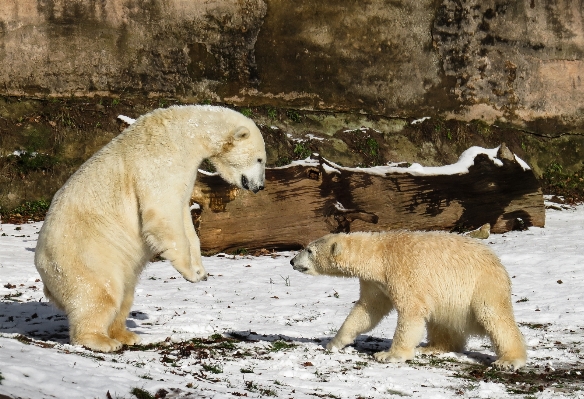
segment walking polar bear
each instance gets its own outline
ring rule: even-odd
[[[505,268],[491,250],[473,239],[447,233],[398,231],[400,232],[333,234],[327,235],[311,243],[290,261],[295,270],[308,274],[360,278],[360,297],[336,335],[326,347],[330,350],[340,349],[352,343],[358,335],[371,330],[393,309],[397,310],[398,317],[392,345],[388,351],[375,353],[375,359],[381,362],[400,362],[414,358],[416,346],[420,343],[427,328],[427,346],[419,349],[424,353],[463,352],[468,337],[472,334],[489,336],[498,357],[495,366],[504,369],[518,369],[526,364],[526,351],[523,337],[514,320],[511,298],[511,283]]]
[[[124,344],[132,345],[139,342],[139,336],[126,329],[125,322],[133,301],[136,282],[142,270],[155,253],[161,253],[187,281],[196,282],[205,279],[207,274],[202,264],[199,241],[192,223],[189,204],[199,166],[205,158],[209,159],[223,178],[236,186],[256,192],[264,187],[266,154],[263,138],[254,122],[235,111],[215,106],[175,106],[165,109],[159,109],[141,117],[87,161],[55,195],[40,233],[35,254],[35,264],[43,280],[45,296],[66,312],[69,320],[71,343],[85,346],[93,350],[106,352],[118,350]]]

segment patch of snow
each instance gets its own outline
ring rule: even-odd
[[[498,166],[504,165],[500,159],[496,158],[499,147],[491,149],[487,149],[476,146],[472,146],[461,154],[457,162],[454,164],[436,167],[425,167],[417,163],[413,163],[407,168],[392,166],[378,166],[364,169],[360,168],[344,168],[349,170],[365,172],[384,176],[390,173],[404,173],[416,176],[428,176],[447,175],[464,174],[468,173],[469,169],[474,163],[475,157],[480,154],[485,154]]]
[[[341,174],[340,170],[332,167],[327,164],[323,164],[322,167],[323,165],[324,172],[328,174],[333,173]]]
[[[425,121],[426,120],[428,120],[432,118],[427,116],[425,117],[421,117],[423,118],[413,120],[411,123],[413,125],[421,123]]]
[[[117,118],[130,125],[134,123],[137,120],[132,118],[131,118],[124,115],[118,115],[118,117]]]
[[[322,141],[326,140],[325,138],[316,136],[312,134],[309,133],[304,136],[306,137],[310,140]]]
[[[514,154],[515,159],[520,165],[524,170],[531,170],[530,166],[524,161],[516,155]]]
[[[16,150],[11,154],[15,156],[19,156],[19,157],[25,154],[28,154],[32,156],[32,157],[36,157],[38,154],[38,152],[29,152],[21,150]]]
[[[359,337],[354,345],[337,353],[326,351],[325,346],[340,327],[359,295],[358,280],[308,276],[294,271],[288,262],[296,252],[280,252],[258,257],[220,254],[202,259],[210,275],[207,281],[191,284],[182,279],[167,260],[150,263],[141,276],[127,325],[147,343],[169,345],[218,334],[242,337],[226,355],[205,352],[209,357],[166,355],[152,349],[104,354],[69,345],[67,317],[46,301],[34,262],[34,251],[41,222],[22,225],[3,224],[0,236],[0,371],[1,375],[0,394],[24,398],[105,398],[109,390],[111,397],[129,398],[131,389],[138,387],[154,394],[161,389],[168,391],[167,397],[193,397],[226,398],[236,396],[310,399],[316,396],[345,398],[366,397],[377,399],[408,396],[415,398],[475,398],[512,399],[518,397],[499,382],[456,378],[455,374],[468,365],[483,366],[495,357],[488,340],[477,337],[470,338],[465,352],[426,358],[419,356],[410,364],[379,364],[372,358],[371,353],[389,348],[397,320],[395,312],[390,314],[372,331]],[[511,276],[514,313],[528,346],[528,367],[520,375],[543,373],[546,367],[573,373],[584,363],[584,320],[584,255],[581,236],[584,225],[584,206],[567,206],[562,210],[549,209],[546,213],[546,227],[491,235],[486,243],[501,259]],[[563,389],[544,384],[544,390],[532,395],[539,399],[584,398],[581,390]],[[277,351],[272,346],[277,339],[293,346]],[[215,375],[203,367],[217,366],[221,372]]]

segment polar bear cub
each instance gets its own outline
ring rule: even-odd
[[[395,309],[398,317],[392,345],[388,351],[375,353],[375,359],[381,362],[399,362],[415,358],[415,350],[427,331],[427,346],[419,349],[422,353],[463,352],[468,337],[472,334],[489,336],[498,358],[494,365],[503,369],[518,369],[526,364],[526,350],[523,337],[515,322],[511,300],[511,284],[507,272],[497,257],[489,248],[473,239],[457,235],[437,232],[399,232],[330,234],[311,243],[291,260],[294,269],[307,274],[360,278],[360,297],[336,335],[326,348],[330,350],[340,349],[352,343],[358,335],[374,328],[386,314]]]
[[[69,320],[71,343],[106,352],[118,350],[124,344],[134,344],[140,341],[138,335],[126,329],[125,322],[133,301],[136,282],[144,267],[154,254],[161,253],[187,281],[195,282],[205,279],[207,274],[202,264],[199,241],[192,223],[189,204],[199,166],[205,158],[209,159],[223,178],[236,186],[256,192],[264,188],[266,154],[263,138],[254,122],[235,111],[215,106],[175,106],[156,110],[141,117],[83,164],[55,195],[41,230],[35,254],[35,264],[42,278],[46,296],[66,312]]]

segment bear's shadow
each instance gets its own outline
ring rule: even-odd
[[[9,334],[18,334],[35,340],[65,344],[69,344],[69,330],[67,316],[61,311],[47,302],[25,302],[11,301],[9,302],[0,302],[0,333]],[[132,319],[143,320],[148,319],[148,314],[138,311],[132,311],[129,316],[126,322],[127,327],[135,329],[141,327]],[[140,331],[133,330],[138,333]]]
[[[226,334],[238,340],[249,342],[267,342],[284,341],[288,343],[315,343],[324,348],[334,337],[312,338],[306,338],[292,337],[280,334],[264,334],[253,332],[249,331],[230,331]],[[348,346],[354,348],[355,352],[366,354],[371,356],[376,353],[382,351],[386,351],[391,347],[393,340],[375,337],[367,335],[359,335],[353,344]],[[490,366],[497,358],[484,353],[472,351],[465,351],[456,355],[456,359],[461,360],[458,356],[463,355],[473,360],[469,362],[462,361],[462,363],[469,363],[476,362],[485,366]],[[418,353],[415,360],[427,359],[429,358]],[[426,342],[422,342],[420,346],[425,346]],[[444,357],[452,357],[445,353]]]
[[[55,342],[60,343],[68,343],[69,339],[69,331],[67,318],[65,314],[53,306],[46,302],[24,302],[13,301],[9,302],[0,302],[0,332],[10,334],[18,334],[38,340]]]
[[[251,331],[231,331],[227,332],[228,335],[238,340],[250,342],[267,342],[284,341],[290,343],[316,343],[325,348],[327,344],[331,341],[333,337],[313,338],[292,337],[281,334],[264,334]],[[392,340],[380,338],[364,335],[360,335],[351,346],[358,352],[372,354],[383,350],[387,350],[392,344]]]

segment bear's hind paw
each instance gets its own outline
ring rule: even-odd
[[[94,333],[92,334],[85,334],[80,337],[72,342],[72,344],[77,345],[81,345],[85,347],[94,351],[103,352],[113,352],[117,351],[122,348],[122,343],[103,334]]]
[[[110,335],[116,340],[120,341],[122,344],[127,345],[135,345],[140,343],[141,341],[141,337],[137,334],[127,330],[114,334]]]
[[[413,357],[413,355],[410,355],[395,353],[391,351],[384,351],[375,353],[374,356],[375,360],[382,363],[396,363],[403,362],[407,360],[411,360]]]

